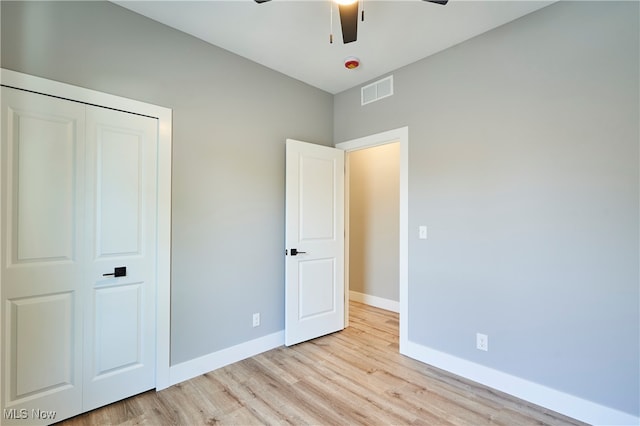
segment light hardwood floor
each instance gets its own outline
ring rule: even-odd
[[[351,301],[350,326],[344,331],[291,347],[281,347],[192,379],[159,392],[150,391],[62,422],[66,426],[107,424],[190,425],[218,424],[235,425],[463,425],[577,425],[582,423],[434,368],[398,354],[398,314]]]

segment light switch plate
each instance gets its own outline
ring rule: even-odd
[[[419,239],[427,239],[427,227],[425,226],[419,226]]]

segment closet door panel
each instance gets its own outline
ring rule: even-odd
[[[88,291],[85,301],[85,356],[83,409],[88,410],[149,390],[155,386],[156,251],[157,185],[157,119],[87,106],[87,171],[86,175],[87,193],[87,236],[91,254],[88,266]]]
[[[0,262],[2,325],[0,332],[2,345],[0,369],[3,423],[49,423],[81,412],[82,370],[82,282],[86,260],[82,236],[84,211],[84,145],[85,113],[83,105],[59,99],[3,87],[1,87],[2,141],[0,152],[1,209]]]

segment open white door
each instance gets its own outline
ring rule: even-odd
[[[287,139],[286,146],[286,223],[285,302],[285,344],[289,346],[343,329],[345,324],[344,303],[344,152],[338,149]]]

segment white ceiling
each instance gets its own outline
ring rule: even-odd
[[[555,1],[495,0],[452,0],[445,6],[417,0],[364,0],[365,21],[358,24],[358,41],[343,45],[337,8],[333,6],[333,45],[329,41],[332,2],[328,0],[275,0],[260,5],[251,0],[232,0],[178,1],[156,0],[136,1],[116,0],[119,5],[321,89],[334,94],[358,85],[398,68],[433,54],[548,5]],[[344,57],[357,56],[362,63],[358,69],[349,70],[344,67]]]

